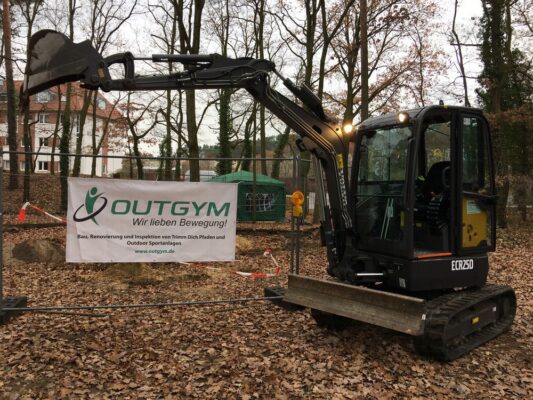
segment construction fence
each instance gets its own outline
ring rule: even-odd
[[[77,161],[79,168],[78,177],[154,181],[199,182],[225,182],[238,184],[238,222],[289,222],[290,203],[288,199],[293,191],[300,190],[307,194],[306,210],[313,209],[315,196],[314,192],[315,184],[314,174],[309,162],[297,156],[289,158],[208,158],[164,157],[120,155],[87,155],[65,154],[69,161],[70,172],[68,176],[73,176],[73,167]],[[13,174],[9,171],[9,157],[12,153],[3,151],[2,156],[2,166],[3,183],[0,189],[0,198],[2,202],[5,221],[11,224],[26,201],[32,205],[27,212],[28,220],[39,222],[52,221],[39,209],[62,218],[66,217],[65,194],[62,198],[62,181],[64,188],[67,177],[60,175],[60,154],[41,152],[17,152],[19,171]],[[199,179],[191,179],[191,164],[196,162],[199,167]],[[11,176],[17,177],[18,189],[9,189]],[[25,171],[26,159],[31,159],[31,171]],[[221,163],[229,173],[219,174]],[[308,170],[304,177],[304,169]]]
[[[130,180],[192,182],[191,163],[199,163],[199,182],[229,182],[238,184],[237,219],[237,239],[248,239],[256,246],[240,253],[238,259],[218,265],[210,263],[180,263],[180,276],[205,279],[192,271],[202,270],[235,275],[237,279],[244,279],[249,291],[263,290],[262,277],[270,284],[276,283],[285,272],[298,272],[298,242],[295,238],[299,229],[291,215],[290,195],[296,189],[307,193],[315,187],[312,167],[298,156],[287,158],[226,159],[218,158],[206,159],[118,155],[84,155],[37,152],[17,152],[19,171],[14,173],[9,170],[9,158],[13,153],[0,150],[2,161],[0,165],[0,323],[5,323],[14,314],[19,312],[76,313],[83,316],[83,310],[92,310],[91,316],[98,316],[93,312],[100,309],[174,307],[248,302],[281,299],[281,295],[240,295],[241,289],[234,294],[241,297],[226,299],[188,299],[172,294],[164,301],[147,296],[146,301],[130,303],[127,294],[116,304],[79,305],[75,304],[47,305],[46,297],[32,295],[31,303],[39,306],[27,306],[26,292],[18,293],[20,274],[12,272],[24,267],[25,263],[38,263],[28,267],[33,271],[40,271],[40,263],[52,263],[62,276],[68,275],[73,282],[78,282],[76,267],[97,272],[107,267],[95,262],[72,268],[65,264],[64,235],[57,229],[67,223],[65,191],[68,177],[60,174],[60,158],[69,157],[70,175],[77,158],[80,166],[79,178],[96,178],[110,180]],[[288,241],[283,240],[273,252],[257,239],[256,227],[261,232],[279,231]],[[37,252],[23,250],[29,242],[47,242],[46,246],[61,247],[52,258]],[[232,171],[225,174],[216,173],[221,162]],[[10,188],[10,179],[17,177],[18,188]],[[4,265],[9,269],[8,279],[4,281]],[[306,165],[309,172],[304,180],[301,176]],[[169,266],[163,265],[163,271],[172,270]],[[20,247],[25,254],[16,254]],[[272,169],[279,171],[272,177]]]

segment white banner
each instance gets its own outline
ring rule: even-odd
[[[163,182],[99,179],[68,178],[68,215],[66,256],[67,262],[143,262],[230,261],[235,259],[237,184],[217,183]]]

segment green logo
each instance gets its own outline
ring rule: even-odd
[[[75,212],[73,216],[74,221],[79,222],[86,221],[90,219],[97,225],[99,225],[95,218],[99,213],[103,211],[106,206],[108,201],[106,197],[102,197],[104,193],[98,193],[98,189],[94,187],[87,191],[84,204],[80,205]],[[85,208],[85,215],[79,216],[78,214],[82,208]],[[97,201],[101,206],[95,210]]]

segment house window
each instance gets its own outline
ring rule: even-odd
[[[49,169],[49,162],[47,161],[39,161],[37,170],[40,171],[48,171]]]
[[[9,170],[10,165],[9,164],[9,160],[4,160],[3,163],[3,169],[5,170]]]
[[[50,101],[52,96],[50,92],[48,91],[45,91],[37,93],[36,98],[36,102],[41,103],[46,103]]]
[[[20,171],[25,171],[25,161],[21,161],[19,164],[19,167]]]
[[[48,147],[49,145],[49,138],[45,137],[40,137],[39,140],[39,147]]]
[[[50,114],[46,113],[39,113],[38,116],[38,123],[49,123],[50,119]]]
[[[7,92],[1,92],[0,95],[0,102],[4,103],[7,102]]]
[[[102,110],[105,110],[106,106],[106,104],[105,100],[101,99],[97,99],[97,107]]]

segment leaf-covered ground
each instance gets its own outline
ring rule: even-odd
[[[377,327],[360,324],[341,332],[331,332],[317,327],[308,311],[288,312],[269,303],[254,303],[174,308],[84,311],[100,316],[79,316],[27,313],[0,328],[0,399],[60,398],[199,398],[284,399],[288,398],[345,399],[359,398],[370,399],[407,398],[525,399],[533,393],[532,357],[533,309],[530,263],[533,256],[531,232],[523,228],[500,234],[498,251],[491,256],[490,281],[512,285],[516,290],[519,307],[515,322],[510,331],[458,360],[447,364],[424,359],[414,352],[410,337]],[[209,270],[196,266],[162,264],[146,266],[138,276],[129,276],[105,265],[48,265],[37,263],[14,267],[8,264],[4,270],[5,294],[10,295],[27,295],[31,305],[139,303],[262,296],[264,286],[285,285],[289,261],[289,234],[287,226],[257,229],[247,226],[239,233],[250,241],[248,247],[238,253],[238,263],[217,264],[218,270]],[[315,230],[307,227],[303,237],[301,273],[324,276],[325,251],[319,247]],[[267,246],[271,248],[275,257],[284,268],[283,274],[276,278],[249,280],[224,272],[226,268],[268,272],[273,265],[262,253]],[[64,241],[65,228],[13,230],[4,234],[4,242],[18,243],[28,238],[55,238]]]

